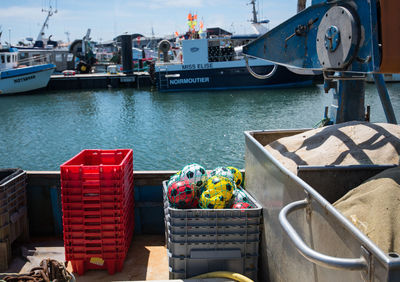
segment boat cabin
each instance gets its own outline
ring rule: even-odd
[[[203,64],[215,62],[232,61],[239,59],[236,54],[232,41],[228,38],[210,38],[208,39],[201,39],[183,40],[181,43],[182,48],[172,48],[172,51],[174,59],[171,63],[181,63],[185,65],[192,64]]]
[[[0,51],[0,70],[10,69],[15,68],[18,66],[18,50],[15,48],[1,48]]]

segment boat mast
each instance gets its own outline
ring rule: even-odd
[[[298,0],[297,7],[297,13],[298,13],[305,9],[306,5],[306,0]]]
[[[255,2],[255,0],[251,0],[251,1],[252,2],[248,3],[252,5],[252,10],[253,18],[252,22],[255,23],[257,23],[258,22],[257,17],[257,13],[255,5],[256,0]]]
[[[36,41],[43,41],[44,29],[49,26],[48,25],[49,18],[55,13],[57,13],[57,8],[56,8],[53,13],[53,9],[51,3],[49,4],[49,8],[48,10],[44,9],[42,9],[42,12],[46,12],[48,13],[46,18],[39,33]]]
[[[256,7],[256,0],[252,0],[246,5],[252,5],[252,11],[253,19],[250,21],[257,34],[261,35],[266,33],[267,31],[268,33],[268,26],[265,25],[269,23],[269,20],[264,20],[258,21],[257,16],[257,12],[258,14]]]

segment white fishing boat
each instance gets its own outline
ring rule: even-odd
[[[18,51],[16,48],[6,47],[5,48],[1,47],[0,50],[0,95],[9,94],[22,93],[46,87],[55,68],[55,64],[43,64],[31,66],[18,66]]]

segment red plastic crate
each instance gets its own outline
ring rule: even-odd
[[[104,225],[111,224],[123,224],[126,220],[124,216],[102,217],[99,215],[95,216],[88,216],[82,217],[84,216],[74,217],[69,217],[63,216],[64,224],[69,225],[79,224],[92,225],[99,225],[106,224]]]
[[[124,223],[119,225],[115,224],[113,225],[109,224],[97,225],[66,225],[64,231],[64,237],[73,236],[94,236],[96,233],[96,236],[101,236],[105,238],[111,238],[119,236],[124,236],[130,232],[134,229],[133,219],[127,219]]]
[[[132,217],[120,218],[116,219],[110,218],[94,218],[96,219],[88,218],[83,219],[75,218],[64,218],[64,227],[65,233],[74,228],[84,226],[81,232],[85,232],[85,230],[97,230],[100,228],[103,230],[115,230],[122,231],[126,230],[125,228],[134,229],[134,220],[133,215]]]
[[[130,172],[133,171],[133,154],[131,149],[119,149],[115,150],[83,150],[77,155],[60,166],[61,172],[61,180],[120,180],[129,177]]]
[[[134,198],[133,197],[133,191],[129,192],[131,193],[121,194],[97,193],[93,193],[73,194],[68,194],[62,195],[62,201],[65,203],[74,203],[95,202],[101,203],[106,202],[125,202],[129,201]]]
[[[70,231],[64,232],[64,238],[68,240],[76,239],[80,239],[89,240],[92,238],[124,238],[127,232],[123,230],[106,230],[96,229],[98,230]]]
[[[124,246],[112,246],[95,249],[83,248],[80,249],[80,252],[72,252],[73,247],[66,247],[65,258],[67,261],[78,260],[86,260],[90,259],[94,257],[100,258],[104,260],[117,259],[123,259],[126,257],[129,247],[128,243]]]
[[[81,217],[86,218],[109,217],[128,217],[133,211],[134,204],[133,197],[131,197],[126,199],[122,202],[98,202],[100,201],[71,202],[63,203],[62,211],[63,213],[63,218],[70,218]]]
[[[113,180],[102,179],[90,180],[61,180],[61,185],[65,190],[69,190],[72,188],[77,189],[75,188],[80,188],[82,193],[86,192],[89,189],[96,189],[100,194],[103,190],[103,188],[112,188],[112,193],[120,193],[123,191],[129,190],[133,188],[133,169],[131,172],[127,172],[128,176],[123,179]],[[106,190],[109,191],[111,190]]]
[[[67,196],[87,196],[106,195],[110,195],[125,196],[131,194],[131,191],[133,194],[133,189],[132,189],[125,191],[124,188],[120,188],[116,189],[107,187],[102,188],[100,192],[98,188],[96,188],[83,190],[80,188],[65,188],[61,191],[61,195],[62,197]]]
[[[116,273],[114,272],[121,272],[123,268],[124,259],[112,260],[109,259],[103,260],[103,264],[101,265],[98,263],[90,263],[91,259],[83,260],[71,260],[72,267],[74,272],[78,273],[79,275],[83,275],[87,270],[100,269],[107,269],[109,274],[112,275]]]
[[[79,210],[83,212],[86,211],[101,211],[102,209],[121,210],[122,210],[123,212],[124,208],[129,204],[121,201],[115,202],[110,201],[104,202],[93,200],[95,201],[91,201],[87,200],[89,201],[77,202],[63,202],[63,211],[75,210]],[[130,200],[128,199],[127,203]],[[83,217],[84,213],[82,213]]]
[[[121,150],[84,150],[74,157],[60,166],[61,174],[61,195],[63,215],[64,239],[66,260],[71,261],[75,271],[82,275],[86,269],[107,269],[111,275],[117,270],[120,272],[133,235],[134,223],[133,161],[132,150],[128,149]],[[90,261],[95,258],[95,263]]]
[[[106,241],[109,239],[123,239],[127,240],[133,235],[134,227],[134,214],[130,215],[132,216],[126,218],[122,224],[113,224],[91,225],[65,225],[64,230],[64,241],[66,246],[70,239],[83,239],[88,238],[100,240],[103,238],[105,243],[113,243],[113,241]],[[85,241],[77,241],[80,242],[87,242]]]
[[[126,229],[123,233],[122,231],[118,233],[118,237],[105,232],[88,234],[80,234],[76,232],[64,233],[64,243],[66,250],[66,254],[81,253],[92,251],[110,251],[112,252],[117,250],[114,248],[129,247],[130,243],[131,236],[133,235],[133,229]],[[103,236],[104,234],[111,235],[111,237],[107,237]],[[122,251],[120,249],[117,251]]]
[[[86,249],[91,248],[94,250],[100,249],[106,247],[110,247],[112,252],[112,247],[125,246],[125,239],[124,237],[116,238],[102,238],[98,236],[94,236],[92,237],[88,237],[88,239],[82,238],[71,239],[66,241],[65,245],[66,249],[68,247],[76,246],[77,247],[76,252],[81,252]],[[81,249],[78,248],[83,248]]]
[[[124,222],[124,224],[118,225],[105,225],[107,224],[99,225],[66,225],[64,229],[64,233],[74,232],[85,233],[100,233],[105,232],[105,234],[109,234],[111,232],[125,232],[126,228],[135,226],[132,224],[133,220],[134,219],[129,219]]]
[[[114,239],[90,240],[66,240],[65,245],[65,255],[67,260],[70,260],[79,258],[83,259],[92,257],[94,254],[98,257],[105,258],[121,258],[125,256],[131,243],[126,240],[130,238],[127,236],[126,238],[117,240],[113,238]]]
[[[89,250],[88,248],[81,248],[80,252],[72,252],[69,250],[73,248],[66,247],[65,258],[67,261],[78,260],[86,260],[90,259],[94,257],[104,259],[102,260],[111,259],[121,259],[125,258],[127,253],[127,249],[126,246],[121,246],[117,247],[113,246],[114,247],[111,247],[100,249],[101,248]]]

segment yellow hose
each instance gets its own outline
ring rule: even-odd
[[[232,272],[224,271],[215,271],[217,272],[212,272],[196,276],[191,278],[192,279],[197,279],[216,278],[226,278],[234,280],[240,282],[252,282],[254,281],[241,274]]]

